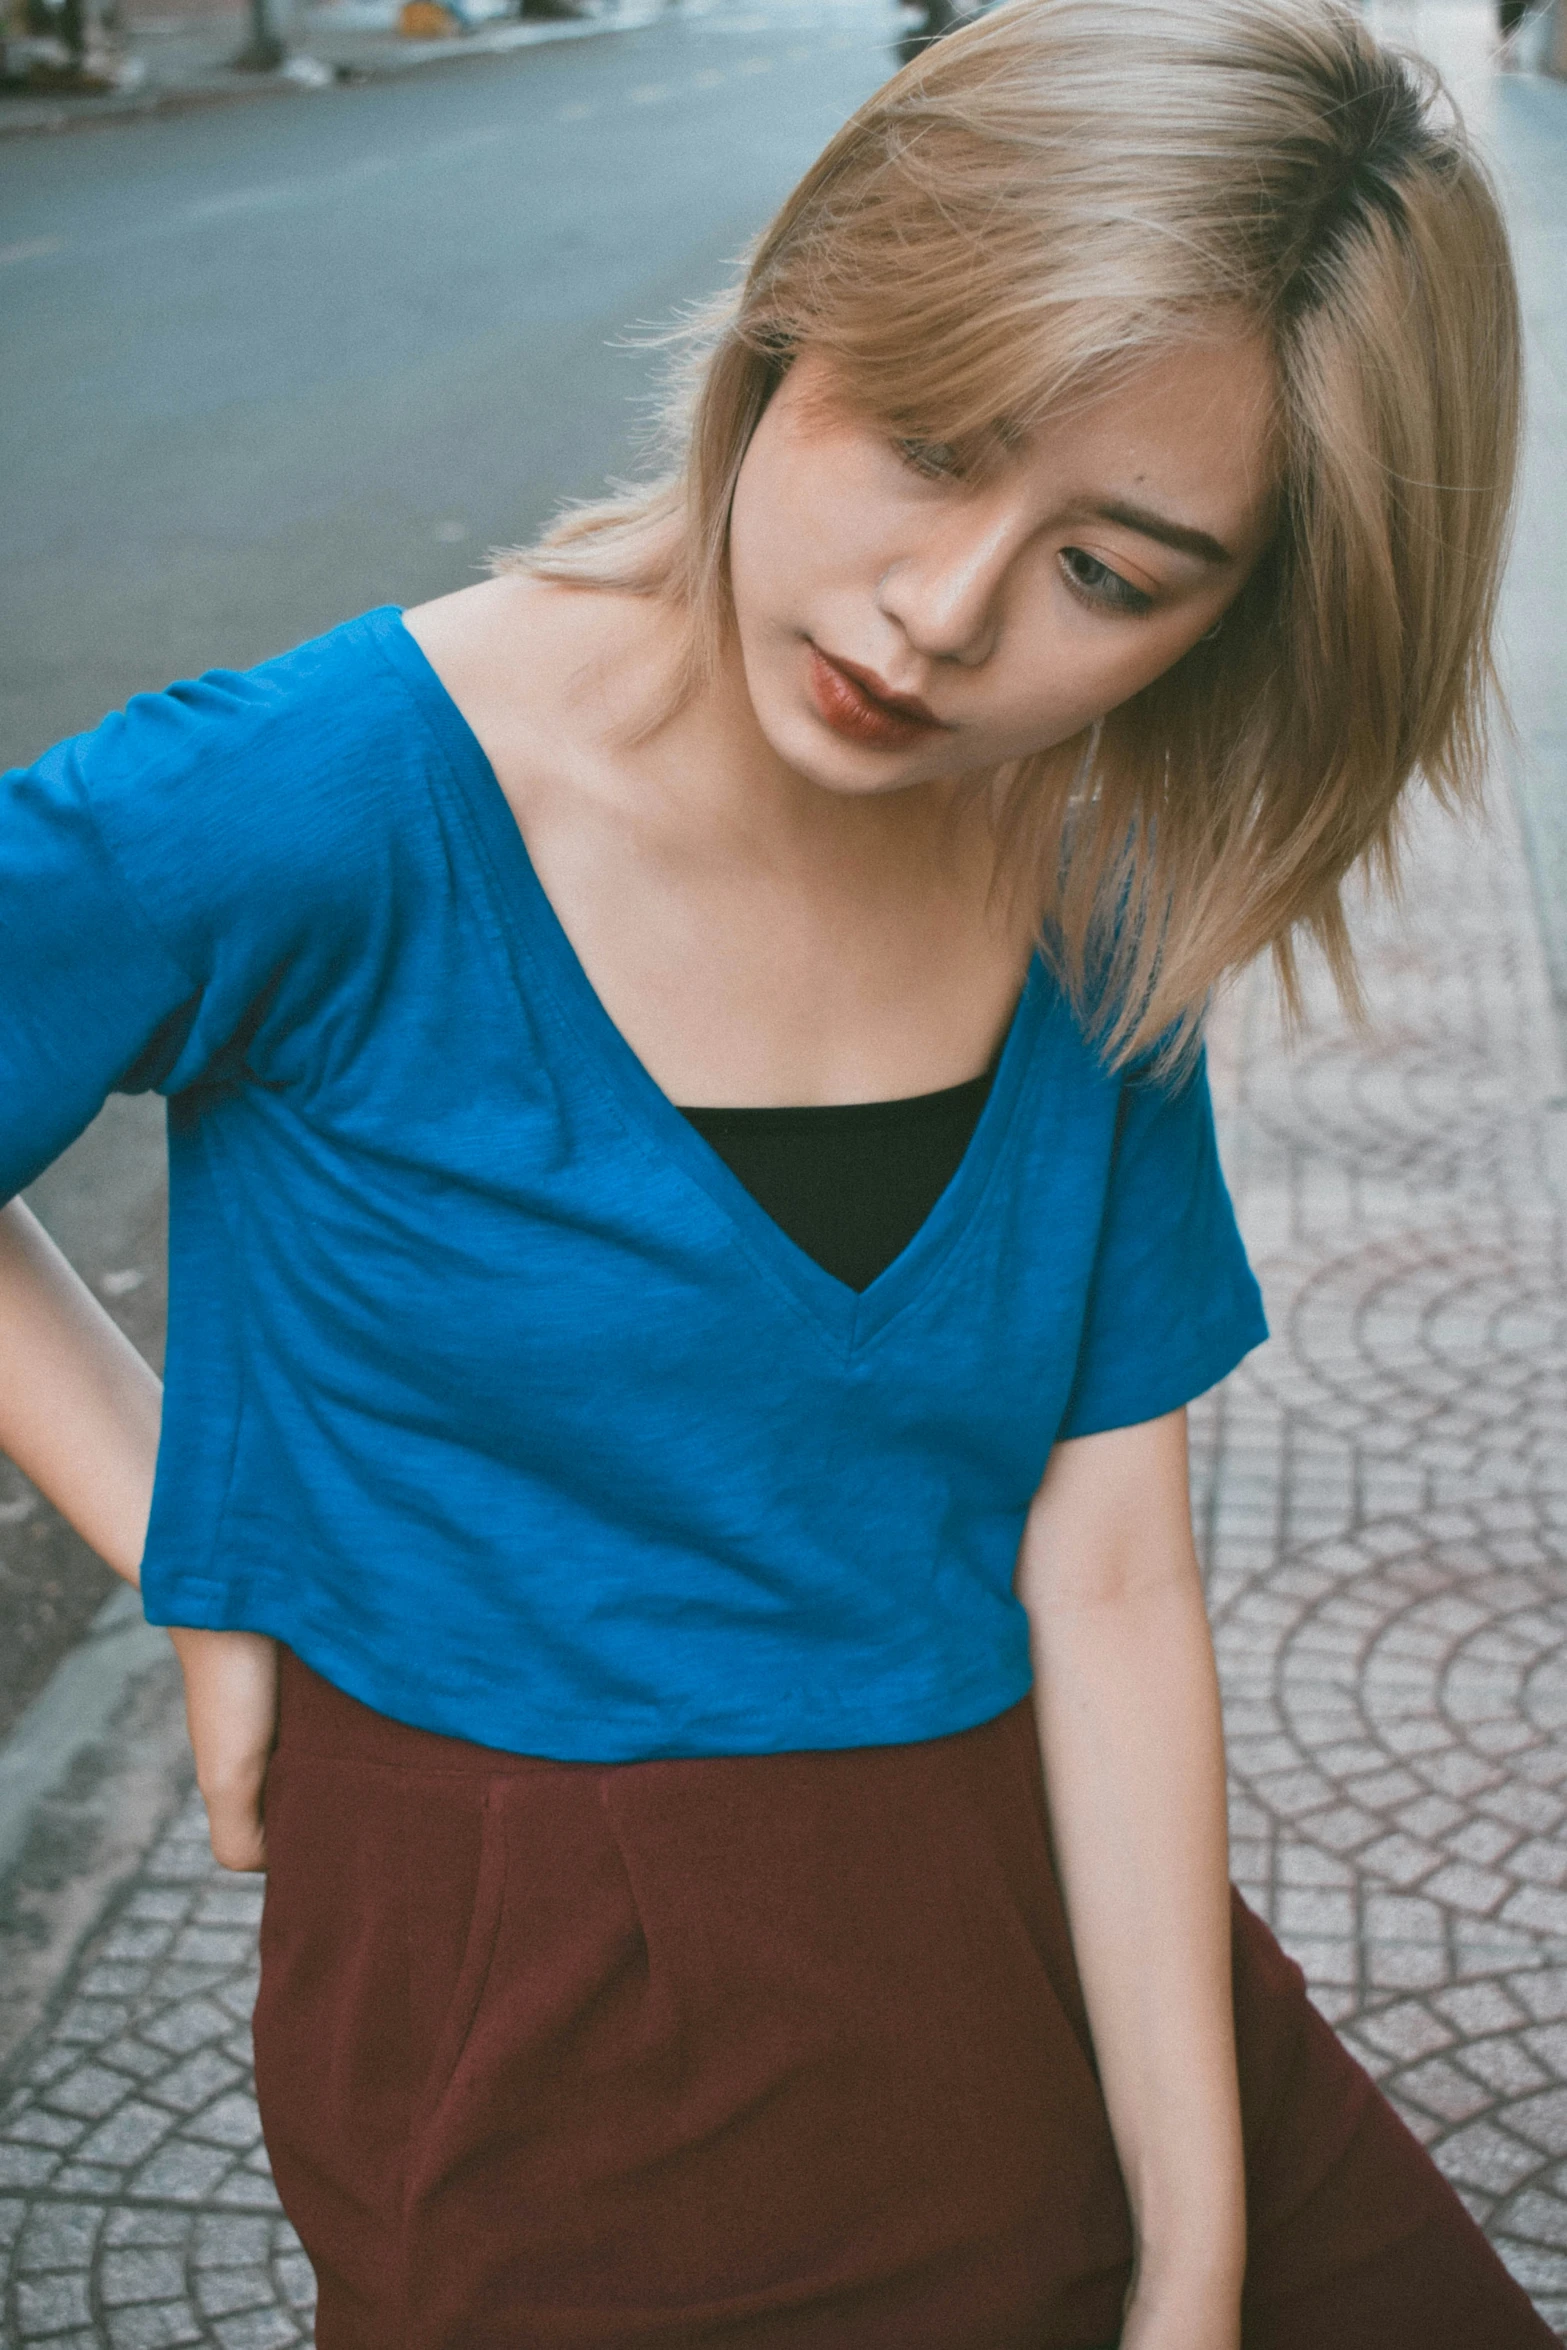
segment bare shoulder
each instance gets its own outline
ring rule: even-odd
[[[458,680],[477,683],[494,665],[514,674],[518,643],[528,641],[548,612],[551,585],[519,571],[490,578],[406,610],[403,623],[449,688]]]
[[[493,732],[507,733],[524,722],[549,721],[553,682],[573,660],[572,640],[580,631],[580,617],[566,607],[574,600],[553,583],[519,572],[496,576],[407,611],[404,623],[458,706],[483,740]]]
[[[407,611],[404,623],[460,703],[467,694],[486,703],[499,697],[516,706],[527,702],[544,708],[564,694],[581,694],[591,671],[615,668],[647,626],[648,600],[610,590],[551,580],[520,571],[503,573]]]
[[[599,735],[622,715],[622,703],[636,666],[632,642],[647,623],[643,602],[609,591],[582,588],[510,571],[409,610],[406,626],[487,755],[503,790],[525,828],[546,818],[548,804],[598,770]]]

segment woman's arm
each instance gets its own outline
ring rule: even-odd
[[[22,1203],[15,1199],[0,1212],[0,1446],[115,1572],[137,1585],[152,1496],[161,1414],[161,1384]]]
[[[161,1418],[161,1385],[23,1204],[15,1199],[0,1211],[0,1450],[4,1450],[116,1572],[138,1585],[151,1503]],[[216,1857],[228,1868],[255,1869],[265,1865],[260,1804],[276,1713],[276,1643],[251,1633],[179,1629],[171,1633],[184,1670],[188,1721]]]
[[[1224,1764],[1217,1678],[1190,1525],[1184,1412],[1139,1426],[1073,1440],[1057,1447],[1031,1512],[1020,1555],[1018,1588],[1030,1615],[1038,1724],[1056,1856],[1110,2120],[1133,2213],[1137,2258],[1123,2350],[1232,2350],[1238,2341],[1245,2244],[1244,2176],[1233,2027]]]

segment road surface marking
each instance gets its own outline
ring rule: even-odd
[[[635,88],[629,92],[629,102],[638,105],[648,105],[662,102],[672,94],[669,84],[652,84]]]
[[[0,266],[51,256],[64,249],[66,241],[63,237],[51,236],[20,241],[0,247]]]
[[[491,125],[475,128],[432,143],[418,151],[418,160],[445,160],[497,144],[509,135],[509,126]]]
[[[196,222],[225,218],[232,215],[276,209],[309,195],[309,183],[302,181],[234,190],[187,205],[184,209],[184,218]]]

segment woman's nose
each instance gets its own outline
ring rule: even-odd
[[[929,657],[977,667],[992,655],[999,634],[1002,596],[1008,573],[1017,552],[1017,528],[1012,516],[970,514],[950,517],[890,565],[877,585],[877,606],[898,625],[915,649]]]

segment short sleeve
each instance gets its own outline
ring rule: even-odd
[[[1205,1064],[1201,1061],[1174,1086],[1140,1074],[1124,1080],[1108,1186],[1072,1392],[1058,1433],[1062,1440],[1146,1421],[1175,1410],[1213,1386],[1268,1335],[1260,1291],[1248,1263],[1219,1160]]]
[[[0,1199],[24,1187],[86,1126],[111,1091],[155,1088],[169,1094],[244,1077],[271,1034],[307,1018],[360,952],[364,922],[387,904],[385,823],[375,820],[399,760],[408,761],[406,717],[374,649],[376,614],[249,672],[220,672],[133,699],[124,711],[0,780]]]
[[[143,1088],[167,1078],[180,1056],[199,1002],[200,984],[162,942],[133,897],[101,831],[92,803],[90,770],[104,748],[91,736],[64,743],[31,768],[0,777],[0,1199],[24,1187],[84,1128],[111,1090]]]

